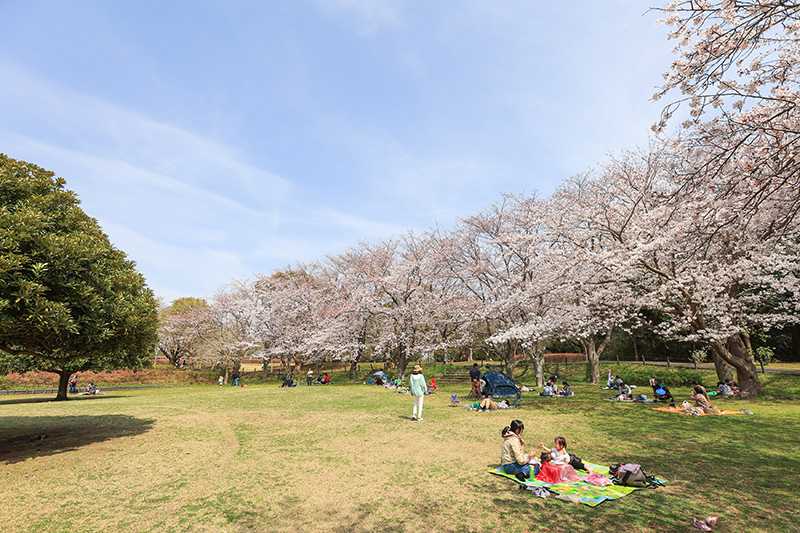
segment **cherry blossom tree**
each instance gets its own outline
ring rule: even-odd
[[[206,363],[224,370],[226,384],[230,371],[239,368],[241,360],[258,353],[261,348],[256,335],[260,306],[255,294],[253,282],[234,282],[231,286],[219,292],[212,300],[208,308],[202,335],[202,342],[196,356]]]
[[[593,179],[592,202],[580,207],[584,219],[603,245],[589,259],[606,270],[608,281],[616,280],[619,301],[630,301],[635,307],[658,310],[668,317],[657,329],[662,335],[690,342],[707,343],[715,357],[736,369],[738,381],[743,390],[755,395],[760,388],[753,361],[748,332],[751,327],[770,327],[789,319],[797,304],[797,248],[769,229],[782,207],[779,199],[764,199],[759,209],[747,217],[739,216],[742,195],[731,194],[723,198],[715,194],[716,188],[686,187],[685,165],[696,165],[696,153],[688,154],[682,146],[672,143],[657,146],[648,152],[628,154],[607,164],[600,176]],[[767,302],[783,302],[778,307],[762,312]]]
[[[208,316],[208,306],[205,300],[197,298],[180,298],[171,305],[161,310],[159,318],[158,340],[157,351],[173,365],[179,367],[189,363],[192,356],[201,341]]]
[[[332,337],[337,340],[337,349],[340,353],[349,354],[351,378],[355,378],[359,364],[367,355],[369,334],[376,324],[376,317],[381,308],[381,303],[377,295],[379,286],[373,282],[380,277],[374,277],[371,265],[372,251],[369,246],[363,245],[351,249],[339,255],[330,257],[328,262],[331,282],[336,288],[341,307],[337,320],[331,323],[330,327],[334,327],[336,334]]]
[[[486,211],[464,219],[450,237],[440,239],[437,248],[446,254],[447,275],[456,283],[461,294],[457,308],[468,327],[462,327],[464,340],[468,332],[482,341],[485,349],[502,360],[507,373],[512,372],[516,355],[523,352],[531,359],[539,383],[543,383],[543,365],[544,345],[553,332],[549,326],[548,311],[552,306],[552,296],[559,271],[547,263],[548,251],[544,238],[546,202],[533,197],[517,197],[509,195]]]

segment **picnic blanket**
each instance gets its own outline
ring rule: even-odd
[[[524,481],[518,480],[514,475],[506,474],[500,466],[495,469],[489,471],[493,474],[510,479],[529,490],[534,490],[538,487],[544,487],[560,499],[595,507],[608,500],[615,500],[634,492],[640,488],[612,484],[604,487],[594,485],[583,481],[558,483],[554,484],[540,481],[534,478]],[[608,467],[590,463],[584,463],[591,472],[609,476]],[[588,475],[588,471],[578,470],[579,475],[584,476]]]
[[[667,406],[663,407],[658,407],[653,409],[653,410],[662,412],[682,414],[688,416],[693,416],[689,413],[683,409],[679,407],[672,407]],[[723,416],[738,415],[743,415],[744,413],[740,411],[723,410],[719,410],[719,412],[715,414],[713,413],[702,413],[694,416]]]

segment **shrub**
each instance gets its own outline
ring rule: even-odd
[[[704,378],[704,373],[700,371],[683,368],[671,368],[636,365],[613,365],[610,368],[613,375],[620,376],[626,383],[641,386],[648,386],[650,377],[655,377],[657,381],[663,382],[668,386],[674,387],[679,386],[688,386],[695,382],[703,384]]]
[[[774,361],[774,351],[771,347],[767,346],[761,346],[757,348],[756,347],[754,355],[756,360],[760,365],[763,374],[765,371],[764,367],[770,364],[770,362]]]

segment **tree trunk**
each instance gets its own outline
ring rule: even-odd
[[[56,401],[65,401],[68,399],[67,394],[67,389],[69,380],[72,372],[68,371],[58,371],[59,378],[59,382],[57,394]]]
[[[791,329],[790,359],[794,361],[800,361],[800,325],[794,325]]]
[[[404,347],[400,347],[398,351],[397,360],[397,370],[399,374],[400,379],[404,379],[406,368],[408,363],[406,351],[405,351]]]
[[[532,349],[531,358],[535,372],[537,387],[544,387],[544,349],[537,346]]]
[[[635,336],[632,336],[632,341],[635,361],[639,362],[639,355],[638,348]],[[644,361],[641,362],[644,364]]]
[[[226,385],[228,384],[229,374],[229,369],[227,365],[226,365],[224,369],[225,370],[224,375],[224,384]]]
[[[468,353],[468,362],[472,363],[473,361],[473,349],[474,348],[470,347]]]
[[[727,380],[733,380],[735,373],[735,368],[727,363],[712,347],[711,353],[713,362],[714,363],[718,379],[721,383]]]
[[[666,357],[667,368],[671,368],[671,364],[669,356],[669,352],[668,354],[667,352]]]
[[[584,347],[584,350],[587,358],[586,375],[586,380],[595,385],[599,382],[599,354],[597,348],[596,342],[594,338],[590,338],[582,343]]]
[[[515,364],[515,361],[514,361],[516,353],[515,345],[511,341],[507,341],[503,359],[503,371],[508,377],[513,379],[513,372]]]
[[[737,380],[740,389],[746,396],[755,396],[761,391],[761,385],[757,376],[757,370],[751,352],[747,350],[747,341],[742,334],[737,334],[730,337],[723,343],[719,341],[715,341],[711,346],[713,352],[720,357],[728,364],[735,368]]]

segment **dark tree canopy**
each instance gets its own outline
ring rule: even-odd
[[[12,159],[0,153],[0,372],[38,370],[53,372],[60,374],[59,399],[66,398],[66,386],[69,376],[76,371],[139,368],[150,363],[155,346],[158,323],[156,299],[142,276],[123,252],[113,247],[97,222],[82,210],[75,193],[66,189],[64,180],[33,164]]]

